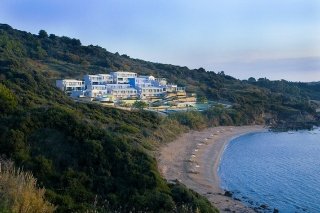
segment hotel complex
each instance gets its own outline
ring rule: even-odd
[[[56,82],[56,86],[63,91],[64,91],[73,98],[78,99],[85,99],[108,102],[117,102],[127,100],[143,100],[147,102],[161,101],[171,97],[170,101],[177,100],[181,102],[192,104],[195,100],[195,97],[187,97],[184,87],[179,87],[176,85],[167,83],[166,79],[162,78],[156,78],[152,76],[138,76],[137,73],[131,72],[118,71],[107,74],[85,75],[82,80],[69,79],[57,80]],[[177,97],[176,99],[172,97]]]

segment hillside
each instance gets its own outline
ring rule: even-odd
[[[36,43],[40,41],[38,37],[27,33],[11,29],[10,27],[1,25],[0,37],[0,154],[5,158],[10,158],[20,167],[32,172],[37,179],[41,187],[46,187],[46,198],[57,207],[57,212],[76,212],[95,211],[99,212],[118,211],[122,212],[135,211],[166,212],[187,209],[194,211],[198,209],[202,212],[216,212],[207,200],[187,189],[181,184],[172,185],[167,183],[160,177],[155,160],[152,154],[158,144],[170,140],[186,129],[176,121],[159,117],[155,113],[141,112],[129,112],[106,108],[92,104],[82,104],[76,103],[56,88],[50,76],[64,71],[50,69],[47,61],[40,60],[39,55],[35,54]],[[56,59],[50,58],[51,67]],[[57,61],[56,66],[60,66],[60,62]]]
[[[69,77],[78,78],[87,73],[107,73],[118,70],[133,71],[143,75],[150,74],[155,76],[167,78],[169,82],[172,82],[182,86],[187,86],[187,92],[193,92],[197,93],[198,97],[205,97],[210,100],[214,100],[227,101],[234,104],[240,114],[239,117],[246,117],[248,121],[243,121],[242,123],[252,122],[258,118],[264,113],[270,113],[272,116],[272,122],[274,125],[288,123],[293,123],[298,120],[301,122],[313,122],[315,119],[314,109],[308,104],[310,99],[320,100],[320,95],[319,84],[301,83],[296,83],[284,81],[272,81],[262,78],[255,82],[249,81],[241,81],[226,75],[222,72],[216,73],[211,71],[207,71],[202,68],[191,70],[186,67],[155,63],[130,58],[129,56],[110,53],[103,48],[96,46],[82,46],[79,40],[66,37],[58,37],[52,34],[48,35],[45,31],[40,31],[38,36],[28,33],[16,30],[7,25],[0,25],[3,32],[2,40],[10,40],[12,44],[5,46],[11,54],[15,54],[21,57],[28,58],[28,66],[35,70],[38,70],[50,80]]]
[[[174,185],[168,184],[160,177],[153,154],[159,145],[171,140],[184,131],[218,125],[237,125],[257,123],[271,123],[276,126],[301,127],[319,124],[319,116],[316,112],[316,102],[311,103],[309,99],[320,100],[319,84],[293,83],[284,81],[274,82],[264,79],[253,82],[238,80],[223,73],[208,72],[201,68],[193,70],[184,67],[148,62],[131,58],[125,55],[113,54],[98,46],[83,46],[79,40],[51,35],[42,30],[36,35],[14,29],[7,25],[0,24],[0,154],[15,161],[17,165],[31,171],[41,185],[46,188],[46,198],[57,207],[57,212],[96,210],[101,212],[115,210],[125,212],[131,210],[135,211],[172,212],[180,210],[199,210],[203,212],[216,212],[215,208],[210,205],[207,200],[179,184]],[[187,87],[188,92],[195,92],[198,96],[213,100],[225,101],[232,104],[232,108],[226,109],[220,106],[213,107],[202,113],[196,112],[179,113],[166,117],[162,117],[150,112],[141,111],[131,112],[102,107],[98,105],[77,103],[73,101],[54,86],[55,79],[70,77],[77,78],[87,73],[107,73],[113,70],[125,70],[167,78],[171,82]]]

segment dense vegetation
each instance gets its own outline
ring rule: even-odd
[[[113,54],[98,46],[82,46],[79,40],[66,37],[60,37],[41,31],[36,35],[12,29],[9,25],[0,25],[0,154],[13,160],[16,164],[33,173],[38,180],[39,185],[46,188],[46,198],[57,207],[57,212],[112,211],[112,210],[123,211],[178,212],[189,211],[212,212],[216,211],[207,200],[179,184],[172,185],[165,182],[159,174],[153,152],[159,144],[170,140],[189,128],[196,129],[218,125],[237,125],[268,122],[273,124],[304,123],[316,124],[320,119],[315,110],[317,104],[310,104],[309,99],[320,100],[318,85],[285,82],[286,89],[275,87],[271,81],[264,85],[259,81],[240,81],[220,73],[208,72],[201,68],[194,70],[183,67],[148,62],[131,58],[125,55]],[[202,113],[198,112],[176,113],[165,118],[153,113],[140,110],[130,112],[107,108],[93,104],[75,103],[53,85],[56,78],[70,77],[77,78],[86,73],[104,73],[119,69],[133,71],[143,74],[151,74],[165,78],[182,86],[187,86],[188,91],[197,93],[199,97],[231,103],[232,108],[225,108],[220,105],[215,106]]]
[[[10,158],[19,166],[32,173],[37,178],[39,186],[46,188],[46,198],[57,207],[56,212],[96,212],[117,211],[124,212],[133,211],[166,212],[188,211],[217,212],[206,199],[187,189],[182,184],[174,185],[168,184],[161,177],[157,169],[157,165],[152,153],[161,142],[170,140],[186,129],[175,121],[160,117],[156,114],[141,111],[129,112],[106,108],[93,104],[85,104],[75,103],[55,87],[50,76],[54,76],[55,72],[43,61],[44,57],[48,57],[49,47],[43,49],[41,42],[49,37],[43,37],[43,32],[36,36],[12,29],[6,25],[1,25],[0,31],[0,153],[6,158]],[[54,38],[59,41],[64,54],[73,54],[68,51],[68,42],[72,41],[72,45],[80,45],[70,38]],[[56,73],[64,72],[57,68]],[[55,65],[60,66],[58,60]],[[54,59],[50,57],[51,64]]]

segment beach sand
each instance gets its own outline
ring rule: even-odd
[[[185,185],[189,188],[208,198],[208,200],[222,212],[239,212],[243,213],[248,212],[254,212],[253,209],[246,207],[240,202],[224,195],[224,190],[221,189],[217,170],[226,144],[234,138],[247,133],[265,131],[266,129],[261,126],[242,126],[238,127],[228,126],[204,129],[204,131],[191,131],[183,135],[174,141],[167,144],[160,148],[158,159],[158,165],[161,173],[169,182],[177,180]]]

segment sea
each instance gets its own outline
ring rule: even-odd
[[[258,212],[301,212],[320,213],[320,128],[316,128],[310,131],[278,132],[268,132],[252,133],[238,137],[231,141],[225,148],[218,170],[218,174],[220,178],[221,188],[231,192],[234,198],[253,208]]]

